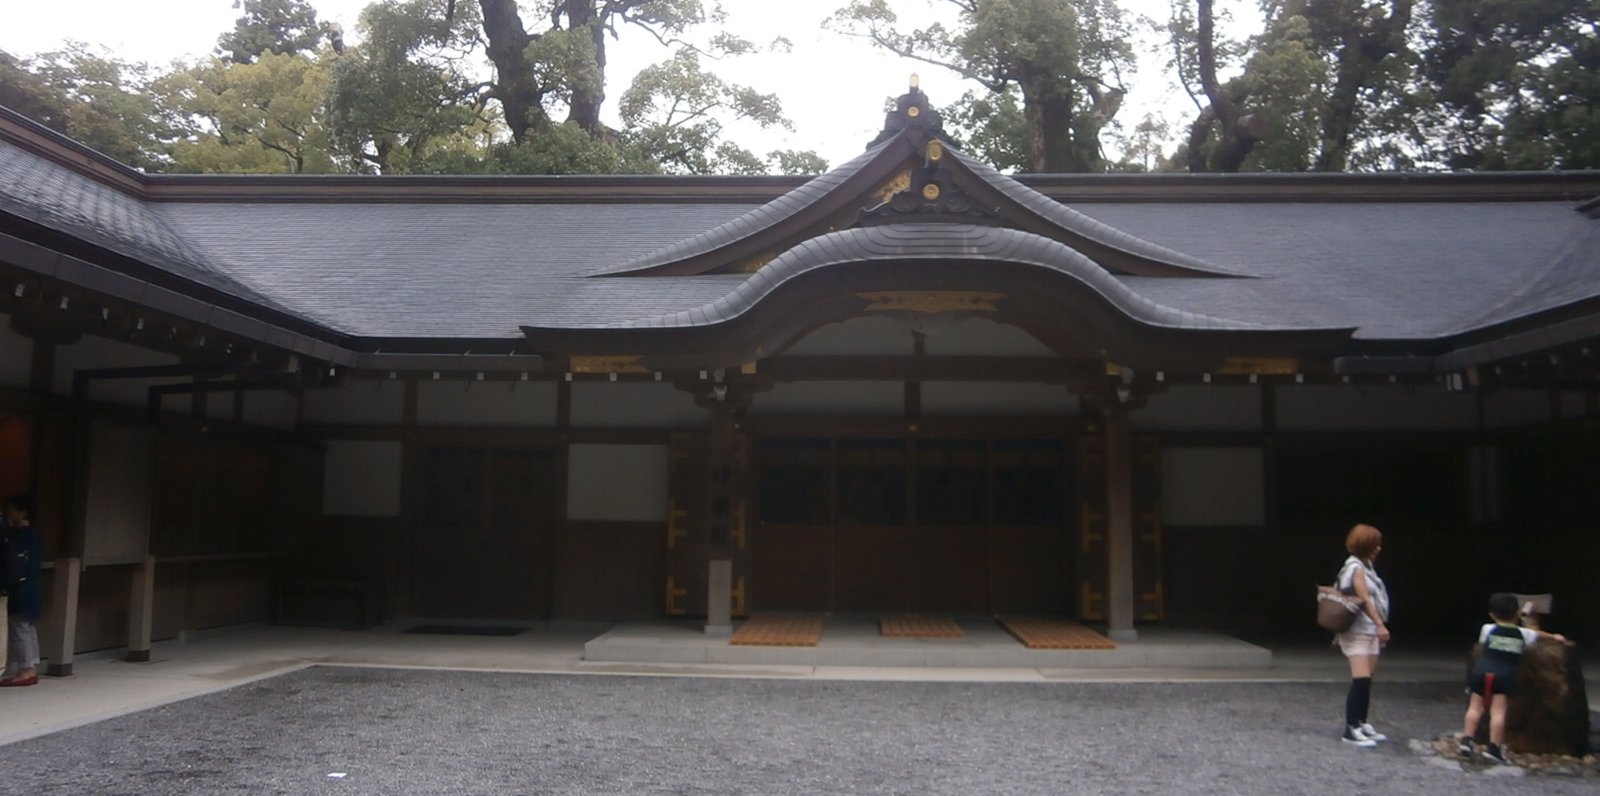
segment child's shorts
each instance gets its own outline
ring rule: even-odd
[[[1509,674],[1495,673],[1493,683],[1492,694],[1510,696],[1515,693],[1516,678],[1514,673]],[[1471,693],[1481,696],[1485,693],[1485,681],[1487,672],[1472,672],[1468,678],[1468,687]]]

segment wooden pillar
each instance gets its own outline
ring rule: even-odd
[[[56,560],[47,631],[42,639],[43,655],[49,661],[45,674],[54,677],[71,676],[76,642],[76,627],[82,563],[80,558],[70,557]]]
[[[1137,632],[1134,628],[1135,598],[1133,583],[1133,500],[1132,487],[1133,443],[1131,429],[1126,413],[1120,406],[1113,405],[1106,413],[1106,483],[1108,574],[1107,611],[1109,637],[1116,641],[1129,641],[1137,639]]]
[[[128,614],[128,636],[126,660],[130,662],[149,662],[153,630],[156,562],[154,556],[148,556],[135,568],[131,581]]]
[[[713,636],[731,636],[733,587],[732,564],[735,526],[743,521],[735,512],[739,509],[737,448],[735,414],[731,405],[716,405],[711,428],[708,453],[709,477],[707,481],[708,498],[706,520],[708,572],[705,634]]]

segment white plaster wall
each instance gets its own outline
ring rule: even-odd
[[[53,391],[66,396],[71,393],[74,374],[76,370],[178,364],[181,360],[175,355],[150,350],[119,341],[85,334],[76,344],[56,347],[56,355]],[[156,385],[178,383],[187,379],[167,377],[159,379],[98,379],[90,383],[89,400],[142,407],[147,403],[147,388]],[[163,404],[169,411],[190,406],[188,396],[166,396]]]
[[[807,381],[779,384],[772,390],[755,395],[750,411],[754,415],[881,415],[904,415],[904,383],[900,381],[855,382],[849,381]]]
[[[308,425],[398,425],[403,421],[405,385],[397,380],[364,380],[350,379],[336,386],[308,390],[303,393],[304,408],[302,421]]]
[[[921,384],[921,405],[923,414],[928,416],[993,415],[1023,416],[1034,415],[1076,415],[1079,410],[1079,398],[1063,385],[1027,383],[928,381]]]
[[[553,382],[443,381],[419,381],[417,413],[419,426],[491,426],[552,427],[556,420],[556,388]]]
[[[572,384],[571,425],[575,428],[662,428],[669,429],[704,428],[709,424],[712,411],[696,403],[692,395],[665,382],[576,382]],[[710,382],[706,382],[706,390],[711,390]]]
[[[866,316],[820,327],[781,352],[785,355],[908,355],[914,354],[914,342],[908,327],[886,316]]]
[[[1550,394],[1543,390],[1514,389],[1494,391],[1484,395],[1484,424],[1490,428],[1505,428],[1546,423],[1555,420],[1551,412]]]
[[[668,481],[669,451],[667,446],[652,445],[573,444],[569,448],[568,493],[568,519],[586,521],[665,521],[668,515]]]
[[[925,352],[931,356],[1055,356],[1054,352],[1036,338],[1016,326],[1001,324],[983,317],[969,317],[951,322],[930,324],[926,328]]]
[[[1256,385],[1176,385],[1150,397],[1146,404],[1130,413],[1131,424],[1136,431],[1256,431],[1260,429],[1260,392]]]
[[[1469,430],[1476,427],[1477,397],[1471,393],[1452,393],[1437,385],[1408,386],[1404,385],[1295,385],[1278,388],[1276,395],[1278,429],[1284,431],[1391,431],[1414,430]]]
[[[1163,520],[1165,525],[1180,526],[1236,525],[1260,525],[1265,522],[1264,457],[1260,448],[1164,448],[1161,452]]]
[[[257,390],[245,392],[243,421],[250,425],[286,430],[291,430],[296,427],[298,411],[298,398],[284,390]]]
[[[398,441],[332,440],[327,442],[324,460],[323,504],[322,513],[326,515],[391,517],[399,515],[401,507],[402,444]]]
[[[151,431],[148,427],[126,426],[96,420],[92,429],[85,521],[85,562],[90,563],[123,563],[143,560],[148,548],[152,494],[153,444]]]
[[[9,325],[10,314],[0,314],[0,385],[24,388],[29,386],[31,378],[32,341],[12,331]]]

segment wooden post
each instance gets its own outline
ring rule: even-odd
[[[135,568],[131,583],[128,613],[128,636],[126,660],[130,662],[149,662],[153,630],[156,562],[154,556],[146,556],[142,563]]]
[[[46,634],[44,656],[49,662],[45,673],[52,677],[66,677],[72,674],[73,659],[76,641],[76,628],[82,561],[78,558],[64,558],[55,560],[54,577],[48,622],[49,630]]]
[[[706,523],[708,562],[707,602],[705,634],[712,636],[731,636],[733,531],[735,518],[736,489],[734,443],[734,413],[732,407],[719,401],[713,408],[715,412],[711,425],[709,450],[708,507]]]
[[[1124,410],[1114,403],[1106,414],[1107,522],[1108,578],[1107,601],[1108,635],[1115,641],[1132,641],[1138,637],[1134,626],[1133,549],[1132,440],[1131,427]]]

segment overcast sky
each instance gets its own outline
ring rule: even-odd
[[[736,130],[729,137],[760,155],[774,149],[814,149],[835,166],[859,154],[881,127],[883,99],[904,93],[910,73],[919,73],[922,87],[935,105],[948,104],[968,88],[948,70],[895,57],[822,29],[822,21],[846,0],[724,0],[729,30],[762,45],[781,35],[793,43],[790,53],[739,57],[711,66],[726,78],[778,95],[795,128],[792,132]],[[232,27],[239,13],[230,0],[0,0],[5,9],[0,27],[0,48],[20,57],[58,48],[71,39],[102,47],[125,59],[159,64],[209,55],[219,35]],[[1147,109],[1161,111],[1170,121],[1180,122],[1193,115],[1193,105],[1153,63],[1128,80],[1131,95],[1119,119],[1131,127]],[[641,34],[609,46],[608,87],[611,110],[639,68],[666,58],[669,52]],[[311,0],[322,19],[340,23],[353,41],[357,15],[371,0]],[[946,3],[929,0],[893,0],[904,23],[926,18]],[[1121,0],[1132,12],[1165,18],[1168,0]]]

